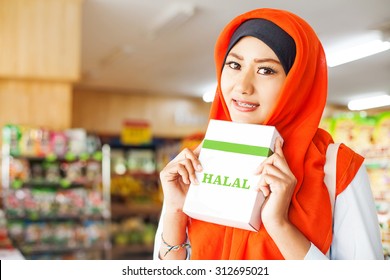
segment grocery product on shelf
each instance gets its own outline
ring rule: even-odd
[[[382,236],[382,241],[385,258],[390,259],[390,139],[390,112],[385,112],[374,115],[367,115],[359,113],[349,113],[341,114],[332,118],[327,118],[322,121],[322,127],[328,130],[332,135],[335,141],[345,143],[365,158],[364,163],[367,169],[373,194],[375,199]]]
[[[7,225],[7,221],[6,216],[3,210],[1,208],[0,210],[0,260],[23,260],[24,258],[20,251],[14,247],[11,240],[9,236],[9,231]]]
[[[3,205],[10,237],[15,245],[27,259],[87,259],[92,258],[101,259],[108,258],[109,239],[107,227],[109,220],[110,205],[106,198],[105,192],[109,192],[109,186],[103,186],[103,161],[110,160],[103,157],[102,148],[96,136],[89,135],[82,129],[73,129],[58,131],[19,125],[7,125],[3,127],[2,170]]]
[[[149,141],[136,144],[130,144],[123,142],[119,135],[114,135],[110,136],[101,136],[101,142],[111,146],[111,223],[112,259],[151,259],[152,257],[154,236],[161,210],[162,200],[161,189],[159,183],[159,172],[161,165],[160,161],[164,159],[169,160],[177,151],[179,140],[154,138]],[[175,148],[171,155],[166,153],[169,149],[165,148],[172,144],[175,144]],[[127,133],[132,133],[128,128]]]

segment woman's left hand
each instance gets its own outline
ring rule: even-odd
[[[288,164],[284,156],[282,148],[283,143],[281,138],[276,139],[274,153],[261,164],[256,171],[256,174],[260,174],[261,178],[258,184],[259,191],[262,191],[266,198],[262,208],[261,216],[262,222],[267,230],[268,231],[281,226],[286,223],[289,223],[288,213],[291,200],[297,181]]]

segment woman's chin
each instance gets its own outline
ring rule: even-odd
[[[233,122],[240,123],[255,124],[259,124],[262,123],[258,120],[257,120],[250,118],[237,117],[233,117],[232,120]]]

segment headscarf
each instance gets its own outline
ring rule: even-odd
[[[232,47],[242,38],[248,36],[254,37],[262,41],[272,49],[278,58],[286,74],[287,75],[292,66],[295,59],[296,52],[296,48],[295,43],[292,37],[286,32],[277,25],[272,22],[268,20],[256,18],[257,19],[250,19],[242,23],[234,32],[230,40],[227,51],[226,50],[225,60]]]
[[[293,38],[296,46],[296,54],[294,62],[287,76],[279,97],[272,111],[263,124],[275,126],[280,133],[284,140],[283,151],[290,168],[297,180],[289,210],[289,219],[313,244],[325,254],[330,247],[332,240],[332,215],[329,195],[324,182],[324,166],[326,159],[326,150],[329,144],[333,142],[332,137],[326,132],[318,127],[326,104],[327,94],[327,66],[323,48],[316,34],[306,21],[287,11],[266,8],[250,11],[238,16],[227,25],[218,38],[215,49],[216,72],[218,84],[215,97],[210,112],[210,119],[232,121],[221,91],[220,81],[223,65],[231,38],[237,28],[244,22],[250,19],[259,18],[268,20],[276,24]],[[283,259],[282,254],[263,226],[256,232],[214,224],[190,218],[188,226],[188,235],[192,247],[191,254],[191,259]],[[336,179],[336,195],[340,193],[349,185],[364,160],[345,145],[341,145],[338,153]],[[241,207],[237,204],[232,207]]]

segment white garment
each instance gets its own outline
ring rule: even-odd
[[[335,200],[334,213],[333,238],[330,250],[330,258],[336,260],[340,259],[348,260],[359,259],[363,260],[376,259],[384,260],[384,258],[378,218],[366,168],[363,164],[350,184]],[[325,255],[312,243],[311,246],[304,259],[307,260],[327,260],[329,258]],[[161,242],[162,224],[161,218],[156,235],[153,258],[157,260]],[[161,215],[164,216],[164,207]]]
[[[363,164],[350,184],[341,194],[336,197],[335,204],[333,222],[333,238],[330,250],[330,259],[339,260],[348,260],[359,259],[363,260],[378,259],[384,260],[383,248],[382,245],[378,218],[366,168]],[[317,248],[312,244],[304,260],[324,260],[329,259]]]

